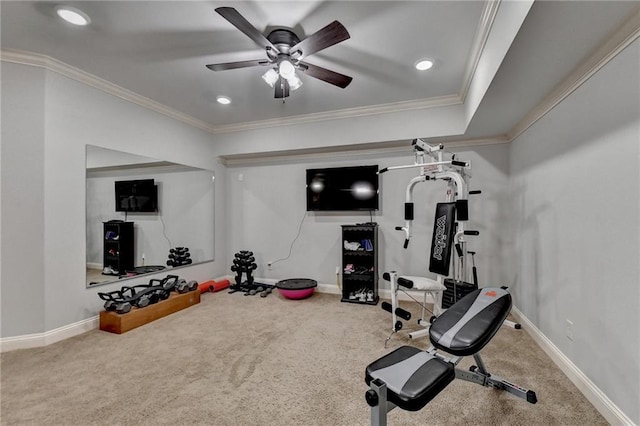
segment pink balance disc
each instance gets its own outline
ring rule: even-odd
[[[302,299],[309,297],[314,293],[317,283],[315,280],[303,278],[294,278],[280,281],[275,285],[281,295],[286,298],[295,300]]]

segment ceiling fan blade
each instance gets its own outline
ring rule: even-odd
[[[249,37],[259,46],[268,50],[272,50],[277,55],[279,51],[267,38],[250,23],[235,9],[231,7],[219,7],[214,10],[242,32]]]
[[[298,65],[299,70],[310,76],[342,88],[346,88],[352,81],[352,77],[348,76],[314,65],[304,62],[300,62]]]
[[[349,34],[345,27],[338,21],[334,21],[313,34],[301,41],[290,49],[290,53],[293,57],[295,52],[300,51],[300,56],[294,56],[298,59],[302,59],[328,47],[350,38]]]
[[[274,88],[275,86],[275,91],[274,98],[279,99],[285,98],[289,96],[290,90],[289,84],[287,80],[282,78],[283,77],[279,77],[278,81],[275,83]]]
[[[206,67],[213,71],[219,71],[233,69],[250,67],[257,66],[264,66],[272,64],[267,60],[250,60],[246,61],[242,61],[234,62],[227,63],[213,64],[206,65]]]

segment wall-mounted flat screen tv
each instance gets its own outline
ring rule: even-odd
[[[157,186],[154,179],[144,179],[140,180],[115,181],[115,199],[116,211],[121,212],[157,212]]]
[[[370,211],[379,209],[379,194],[378,165],[370,165],[366,166],[359,166],[334,168],[306,169],[306,179],[307,211]]]

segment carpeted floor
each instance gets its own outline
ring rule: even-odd
[[[364,370],[366,365],[396,347],[409,343],[426,347],[427,340],[409,341],[402,332],[393,338],[385,350],[384,343],[391,325],[390,316],[377,306],[340,303],[338,295],[316,294],[309,299],[299,301],[287,300],[275,293],[265,298],[222,293],[205,293],[200,304],[121,335],[112,334],[96,330],[46,347],[5,353],[1,358],[1,425],[194,425],[368,425],[371,414],[365,400]],[[539,401],[535,406],[506,393],[456,380],[420,412],[393,411],[387,416],[391,425],[607,425],[605,420],[524,331],[503,327],[482,353],[489,371],[536,391]],[[470,358],[463,361],[463,367],[472,364]]]

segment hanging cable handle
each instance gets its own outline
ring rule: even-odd
[[[396,226],[395,229],[396,230],[405,232],[406,236],[403,247],[406,250],[409,244],[408,231],[406,227],[402,227]]]
[[[482,191],[480,190],[472,190],[467,193],[470,195],[477,195],[482,193]]]

